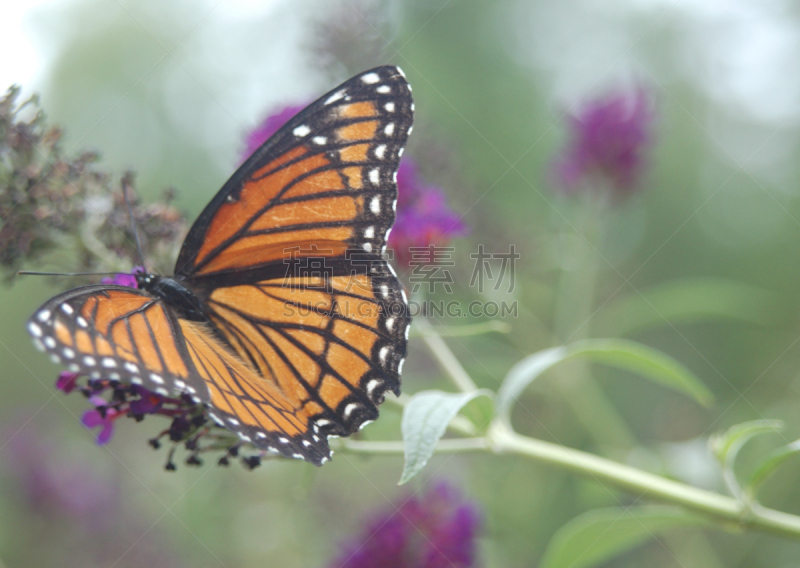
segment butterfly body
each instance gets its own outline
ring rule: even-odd
[[[397,167],[412,124],[413,104],[408,84],[397,67],[380,67],[353,77],[300,112],[244,162],[202,212],[186,237],[171,278],[148,273],[136,274],[137,289],[111,285],[88,286],[66,292],[46,302],[27,323],[35,344],[72,370],[114,380],[139,384],[161,395],[185,395],[206,406],[210,417],[258,448],[321,464],[330,457],[327,435],[349,435],[376,418],[386,391],[398,394],[410,323],[405,291],[382,254],[395,217]]]

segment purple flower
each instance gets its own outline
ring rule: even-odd
[[[144,273],[144,268],[137,266],[132,269],[130,273],[122,273],[116,274],[113,278],[107,277],[102,278],[101,282],[105,284],[111,284],[134,288],[138,288],[138,286],[135,275],[138,274]]]
[[[246,140],[246,148],[244,158],[248,157],[283,126],[287,122],[299,112],[307,105],[288,105],[271,114],[257,127],[248,134]]]
[[[89,400],[97,408],[84,412],[81,420],[82,424],[89,429],[100,428],[99,432],[96,439],[98,445],[104,445],[108,443],[113,435],[114,421],[123,414],[119,413],[117,409],[107,406],[107,402],[101,397],[97,396],[92,396]]]
[[[65,371],[60,373],[56,382],[56,388],[67,394],[73,391],[77,386],[77,378],[80,376],[79,373]]]
[[[650,94],[640,87],[632,91],[618,91],[590,102],[569,120],[570,142],[553,161],[553,172],[556,183],[567,193],[573,193],[588,182],[589,187],[597,175],[619,193],[628,194],[637,188],[646,163],[645,155],[653,141],[652,129],[655,118]]]
[[[448,207],[445,194],[441,188],[425,183],[419,174],[415,163],[409,159],[404,159],[400,164],[397,177],[398,191],[397,218],[389,239],[389,245],[395,252],[398,262],[408,267],[412,256],[412,249],[446,245],[451,238],[467,235],[469,231],[459,215]],[[435,261],[431,257],[430,264]]]
[[[139,399],[131,401],[129,405],[129,413],[135,416],[140,416],[146,414],[156,414],[162,407],[165,400],[163,396],[152,392],[138,385],[131,385],[132,392],[139,395]]]
[[[406,499],[398,507],[368,523],[362,534],[351,542],[334,562],[330,564],[331,568],[467,568],[475,566],[475,541],[480,523],[477,507],[473,504],[462,500],[458,491],[448,484],[443,482],[436,485],[423,496]]]

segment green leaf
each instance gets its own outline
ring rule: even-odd
[[[482,390],[465,393],[450,393],[433,390],[419,392],[410,398],[403,411],[401,427],[404,443],[405,463],[399,485],[404,484],[421,471],[435,451],[437,444],[445,432],[448,425],[464,406],[477,397],[493,395],[490,391]]]
[[[775,294],[766,290],[731,280],[693,278],[675,280],[652,287],[635,294],[623,297],[603,309],[596,317],[594,329],[608,336],[626,336],[646,329],[665,325],[715,320],[736,321],[759,325],[766,325],[774,323],[779,313],[780,304]]]
[[[709,442],[711,448],[714,454],[723,466],[732,465],[735,460],[736,456],[743,445],[752,438],[761,434],[779,432],[783,427],[783,423],[778,420],[756,420],[735,425],[728,429],[725,433],[712,436]]]
[[[616,556],[629,550],[661,533],[678,528],[704,526],[708,521],[679,509],[665,506],[644,506],[640,507],[597,509],[576,517],[560,529],[551,540],[540,564],[541,568],[586,568],[599,565]]]
[[[745,487],[747,494],[754,498],[762,484],[774,471],[788,459],[796,455],[800,454],[800,439],[776,450],[765,459],[755,470],[751,475]]]
[[[685,366],[661,352],[631,341],[615,339],[583,340],[569,346],[553,348],[536,353],[521,360],[508,373],[498,394],[497,403],[498,414],[508,418],[512,404],[531,382],[544,372],[557,364],[572,358],[581,357],[638,374],[648,379],[683,393],[704,406],[709,406],[713,401],[713,395]]]

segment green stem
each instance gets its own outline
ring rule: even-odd
[[[592,479],[597,482],[607,482],[630,492],[668,503],[676,504],[719,521],[732,523],[741,528],[751,528],[785,536],[800,538],[800,517],[774,510],[760,507],[752,509],[736,499],[693,487],[591,454],[519,435],[500,421],[495,421],[487,435],[491,451],[498,454],[514,454],[538,460]]]
[[[586,338],[589,334],[589,322],[593,314],[602,243],[604,239],[604,223],[608,209],[608,193],[591,188],[582,198],[574,223],[581,233],[576,235],[567,254],[567,266],[563,272],[558,286],[555,313],[555,334],[562,342],[567,343]],[[588,365],[584,362],[576,361],[562,367],[556,384],[576,417],[597,443],[607,446],[628,448],[636,446],[636,438],[603,391],[591,378]]]
[[[427,346],[441,367],[447,374],[457,388],[463,392],[472,392],[478,389],[465,370],[444,341],[429,322],[423,317],[419,317],[414,322]]]
[[[332,444],[335,450],[356,453],[403,455],[405,447],[403,441],[362,441],[343,438]],[[489,450],[489,441],[483,437],[465,438],[443,439],[438,442],[436,449],[436,453],[458,453],[484,451]]]

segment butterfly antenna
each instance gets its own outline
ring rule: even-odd
[[[119,274],[121,272],[76,272],[72,273],[56,272],[30,271],[17,271],[16,276],[26,275],[49,276],[61,276],[65,277],[82,276],[111,276]]]
[[[127,172],[122,178],[121,182],[123,194],[126,204],[134,236],[137,251],[140,261],[140,266],[144,267],[146,272],[144,256],[142,249],[137,226],[133,212],[133,208],[128,191],[132,184],[132,172]]]

